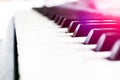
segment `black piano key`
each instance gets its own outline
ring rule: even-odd
[[[49,19],[49,20],[53,20],[55,15],[55,13],[51,12],[52,13],[48,13],[47,16]]]
[[[82,37],[78,35],[79,33],[80,24],[78,24],[72,36],[73,37]]]
[[[55,14],[53,14],[50,16],[50,20],[54,20],[57,15],[58,14],[53,13]]]
[[[112,49],[111,50],[111,55],[106,59],[112,60],[116,60],[114,61],[119,60],[120,60],[120,40],[116,41]]]
[[[55,22],[59,25],[60,25],[65,17],[64,16],[60,16],[57,22]]]
[[[59,14],[58,16],[54,22],[57,23],[61,16]]]
[[[64,23],[65,17],[62,16],[60,20],[59,20],[57,24],[60,25],[62,25],[63,21]]]
[[[70,33],[74,32],[78,24],[80,24],[80,21],[72,21],[69,26],[68,29],[68,33]]]
[[[53,20],[53,17],[57,14],[55,10],[56,10],[57,7],[49,7],[48,14],[46,16],[51,20]]]
[[[50,20],[54,20],[57,15],[60,15],[60,13],[62,9],[60,7],[56,6],[54,7],[49,7],[49,10],[47,16]]]
[[[58,19],[60,15],[58,14],[57,14],[54,19],[54,21],[55,23]]]
[[[56,23],[57,24],[60,22],[63,17],[64,16],[59,16],[59,18]]]
[[[111,23],[112,21],[112,23],[117,21],[113,20],[78,20],[76,21],[72,21],[69,26],[68,29],[68,31],[69,33],[74,32],[78,24],[93,23]]]
[[[42,12],[45,13],[46,13],[46,10],[49,15],[51,13],[58,14],[67,18],[68,19],[85,19],[83,20],[87,19],[91,20],[89,19],[104,19],[102,20],[107,19],[118,19],[114,16],[104,15],[102,13],[94,12],[89,10],[85,10],[76,8],[76,5],[72,3],[69,3],[69,5],[68,3],[69,7],[65,5],[68,5],[66,4],[64,5],[65,4],[61,5],[52,7],[48,7],[44,6],[42,9]]]
[[[58,14],[54,14],[51,18],[51,20],[55,20]]]
[[[84,44],[96,44],[102,34],[105,33],[116,32],[120,33],[120,29],[110,28],[94,28],[96,29],[92,29],[89,33],[86,40],[85,40]]]
[[[43,7],[42,13],[45,17],[49,11],[47,10],[49,10],[48,7]]]
[[[116,41],[120,39],[120,33],[106,33],[102,35],[98,41],[96,48],[93,50],[98,51],[110,51]]]
[[[92,22],[99,23],[120,23],[120,21],[119,20],[107,19],[103,20],[105,19],[101,19],[97,18],[99,19],[95,18],[97,19],[91,18],[87,19],[79,17],[81,16],[76,16],[79,18],[72,18],[74,19],[70,18],[71,19],[67,18],[66,18],[61,26],[62,28],[66,28],[69,27],[72,21],[80,21],[80,23],[88,23],[86,22],[90,23],[94,23]]]
[[[77,21],[72,21],[69,26],[68,29],[69,34],[70,33],[74,32],[78,24],[82,24],[91,23],[118,23],[118,21],[114,20],[79,20]]]
[[[87,36],[91,29],[98,28],[120,28],[120,24],[118,23],[88,23],[86,24],[78,24],[76,29],[75,30],[73,34],[73,37],[82,37]]]
[[[35,10],[41,13],[43,8],[43,7],[39,8],[33,8],[33,10]]]
[[[65,18],[61,26],[62,28],[66,28],[70,26],[70,24],[72,21],[76,21],[78,19],[69,19]]]

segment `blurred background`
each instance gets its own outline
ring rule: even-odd
[[[14,16],[14,14],[18,11],[29,9],[31,9],[33,7],[41,7],[45,5],[48,6],[54,6],[59,5],[70,2],[77,1],[75,0],[0,0],[0,15],[10,15]]]
[[[45,5],[49,7],[63,4],[72,2],[76,2],[77,1],[76,5],[79,5],[81,7],[85,7],[83,6],[91,7],[91,5],[95,7],[97,9],[107,14],[114,14],[119,15],[119,14],[120,9],[119,11],[120,7],[119,3],[120,5],[120,0],[0,0],[0,10],[4,11],[5,9],[9,10],[8,9],[13,12],[15,11],[16,13],[16,10],[20,10],[31,9],[33,7],[41,7]]]

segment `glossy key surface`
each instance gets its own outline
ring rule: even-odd
[[[94,28],[96,29],[92,29],[87,36],[87,39],[85,40],[85,44],[96,44],[102,34],[107,33],[111,33],[109,32],[113,33],[111,32],[116,32],[120,33],[120,29],[110,28]]]
[[[68,31],[69,33],[74,32],[78,24],[82,24],[91,23],[120,23],[116,20],[74,20],[76,21],[72,21],[69,26],[68,29]]]
[[[120,40],[116,41],[116,42],[113,47],[111,51],[111,55],[107,58],[110,60],[115,60],[113,61],[118,60],[120,60]]]
[[[76,37],[80,37],[87,36],[91,29],[98,28],[119,28],[120,26],[120,24],[118,23],[88,23],[86,24],[79,24],[75,30],[73,36]]]
[[[100,38],[95,49],[95,51],[110,51],[116,41],[120,39],[120,33],[104,33]]]

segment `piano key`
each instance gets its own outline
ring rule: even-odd
[[[84,43],[87,44],[96,44],[102,34],[105,33],[116,32],[120,33],[120,29],[110,28],[94,28],[96,29],[92,29],[89,33],[87,37],[87,38]]]
[[[52,15],[50,15],[50,20],[54,20],[57,15],[58,14],[52,13]]]
[[[40,8],[33,8],[33,10],[34,10],[41,13],[41,12],[43,8],[44,7]]]
[[[47,15],[48,11],[48,7],[44,6],[42,10],[41,9],[41,13],[45,16]]]
[[[78,24],[80,24],[80,21],[72,21],[69,26],[68,29],[68,33],[70,33],[74,32]]]
[[[65,17],[62,17],[60,21],[59,20],[58,25],[62,25],[63,21],[64,23]]]
[[[65,17],[61,16],[58,21],[57,24],[60,25],[61,25],[64,20]]]
[[[110,51],[116,41],[120,39],[120,34],[118,33],[104,33],[100,38],[98,41],[96,48],[93,50],[98,51]]]
[[[47,15],[46,16],[51,20],[53,20],[53,18],[56,14],[55,9],[57,8],[55,7],[49,7],[49,10]]]
[[[50,16],[50,20],[54,20],[59,14],[60,16],[59,12],[62,10],[58,7],[54,7],[50,8],[50,11],[48,13],[49,18]]]
[[[68,29],[68,31],[69,33],[74,32],[77,26],[77,25],[83,23],[81,24],[90,23],[120,23],[118,21],[114,20],[75,20],[77,21],[72,21],[69,26]]]
[[[62,25],[62,27],[69,27],[70,23],[75,20],[79,21],[80,19],[80,21],[84,20],[82,21],[89,20],[101,20],[101,18],[95,17],[96,18],[92,17],[87,17],[87,15],[92,15],[89,11],[89,13],[86,11],[85,11],[79,10],[81,11],[77,11],[75,15],[75,13],[68,13],[70,12],[66,13],[60,14],[66,18],[66,19]],[[86,14],[86,15],[85,16],[85,14]],[[83,16],[80,16],[81,15]]]
[[[54,22],[57,24],[58,21],[60,17],[60,16],[59,14]]]
[[[70,11],[72,10],[62,8],[62,7],[57,6],[55,7],[51,7],[49,8],[48,17],[49,15],[50,19],[53,19],[53,16],[57,14],[57,15],[64,16],[68,15],[68,13],[72,13]]]
[[[89,23],[85,24],[78,24],[73,34],[73,37],[80,37],[87,36],[91,29],[98,28],[119,28],[120,26],[120,24],[118,23]]]
[[[45,5],[44,7],[38,8],[32,8],[35,10],[41,13],[43,13],[44,8],[45,10]]]
[[[90,9],[86,10],[79,8],[74,7],[77,5],[72,6],[74,5],[73,4],[69,4],[69,8],[66,4],[62,5],[53,7],[50,7],[49,10],[49,12],[54,12],[56,15],[57,13],[69,19],[117,19],[112,16],[103,15],[102,13],[89,10]],[[45,9],[49,7],[47,7],[45,6]],[[72,15],[73,16],[68,16],[68,15]],[[80,16],[81,15],[83,16]],[[78,17],[79,16],[81,17]]]
[[[74,32],[78,24],[80,24],[93,23],[100,22],[100,20],[73,20],[75,21],[71,21],[70,26],[69,24],[68,31],[69,33]]]
[[[53,20],[55,16],[57,13],[56,14],[56,8],[58,7],[48,7],[47,15],[46,16],[51,20]],[[60,9],[57,10],[58,12],[59,10]]]
[[[53,20],[53,18],[55,15],[55,13],[51,12],[48,11],[48,14],[45,16],[47,16],[49,20]]]
[[[58,14],[57,13],[54,19],[54,21],[55,23],[58,19],[60,15]]]
[[[113,60],[120,60],[120,40],[116,41],[116,42],[113,47],[111,51],[111,55],[106,59]]]
[[[69,26],[71,22],[76,20],[78,19],[69,19],[65,18],[61,26],[62,28],[66,28],[69,27]]]
[[[91,13],[87,11],[84,11],[84,10],[71,10],[71,9],[65,9],[65,10],[61,10],[59,13],[58,12],[56,12],[58,14],[65,17],[69,20],[69,19],[78,19],[78,20],[85,20],[85,19],[89,19],[90,20],[90,19],[101,19],[101,17],[98,16],[98,17],[95,17],[95,16],[93,17],[93,13]],[[95,15],[95,14],[94,15]],[[98,14],[97,14],[98,15]],[[81,15],[82,15],[82,16]]]

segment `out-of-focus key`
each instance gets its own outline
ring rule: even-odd
[[[60,25],[65,17],[64,16],[60,16],[57,22],[58,25]]]
[[[44,7],[42,11],[43,15],[46,16],[48,12],[49,9],[46,7]]]
[[[61,16],[59,14],[58,16],[54,22],[57,23]]]
[[[54,20],[57,15],[58,14],[52,14],[50,19],[53,20]]]
[[[69,34],[70,33],[74,32],[78,24],[82,24],[91,23],[120,23],[116,20],[81,20],[77,21],[72,21],[69,26],[68,29]]]
[[[73,37],[82,37],[87,36],[91,29],[98,28],[120,28],[120,24],[118,23],[88,23],[86,24],[78,24],[78,25],[75,30],[73,34]]]
[[[111,53],[110,57],[107,58],[110,60],[120,60],[120,40],[116,41],[116,42],[113,47],[111,51]]]
[[[118,33],[106,33],[102,35],[98,41],[96,48],[93,50],[98,51],[110,51],[116,41],[120,39],[120,34]]]
[[[55,13],[51,12],[47,14],[47,17],[51,20],[55,19],[53,18],[55,15]]]
[[[72,21],[76,21],[78,19],[69,19],[65,18],[61,26],[62,28],[66,28],[69,27],[69,26]]]
[[[55,23],[58,19],[60,15],[58,14],[57,14],[54,19],[54,21]]]
[[[70,33],[74,32],[78,24],[80,24],[80,21],[72,21],[69,26],[68,29],[68,33]]]
[[[116,32],[120,33],[120,29],[110,28],[94,28],[96,29],[92,29],[89,33],[84,43],[87,44],[96,44],[102,34],[105,33]]]
[[[61,17],[61,19],[58,24],[58,25],[62,25],[66,19],[64,16],[62,19]]]

